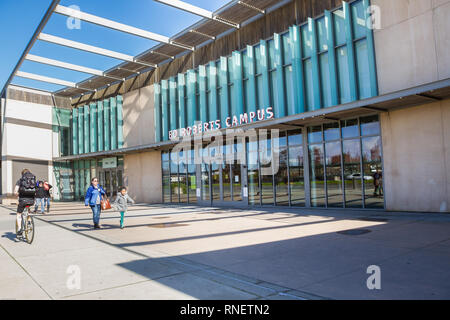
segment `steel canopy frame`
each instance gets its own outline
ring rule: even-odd
[[[144,38],[162,43],[170,44],[184,49],[194,51],[194,48],[190,46],[172,42],[169,37],[161,35],[141,29],[120,23],[114,21],[90,14],[72,9],[61,5],[57,5],[54,11],[56,13],[67,16],[75,16],[79,19],[88,22],[105,27],[115,30],[127,33]]]
[[[66,69],[85,73],[109,78],[122,81],[124,79],[116,77],[107,75],[102,71],[97,69],[90,68],[68,63],[61,61],[29,54],[25,58],[26,60],[58,67]]]
[[[103,71],[30,54],[29,53],[36,40],[40,40],[75,49],[85,51],[152,68],[157,68],[158,64],[151,63],[143,61],[139,61],[140,54],[135,57],[121,53],[101,48],[43,33],[41,33],[54,12],[59,14],[76,18],[91,23],[159,42],[161,45],[166,44],[176,46],[189,51],[194,51],[196,47],[183,44],[173,40],[177,35],[168,37],[103,18],[60,5],[60,0],[52,0],[50,5],[23,53],[19,61],[10,75],[1,92],[2,98],[15,76],[32,79],[45,82],[54,83],[93,92],[98,91],[81,87],[77,83],[19,71],[25,59],[26,60],[90,74],[94,76],[99,76],[109,78],[118,81],[123,81],[126,79],[107,75],[107,71]],[[257,11],[261,14],[265,14],[267,10],[262,10],[242,1],[234,0],[228,3],[214,12],[177,0],[153,0],[155,1],[202,17],[206,20],[211,20],[219,22],[238,29],[241,25],[220,17],[220,13],[224,9],[232,6],[236,4],[244,5]],[[54,94],[66,90],[61,89],[52,92]],[[172,61],[175,57],[166,55]],[[217,37],[208,37],[213,41]],[[136,71],[129,71],[137,74],[141,73]],[[156,54],[165,55],[156,51]],[[190,32],[195,32],[195,30],[190,30]],[[193,25],[195,26],[202,21]]]
[[[4,86],[0,95],[0,97],[3,97],[5,93],[7,88],[20,68],[24,61],[26,56],[29,52],[36,41],[38,36],[46,25],[52,14],[57,5],[59,4],[60,0],[52,0],[50,5],[41,21],[28,44],[21,56],[17,64],[10,75]]]
[[[83,89],[81,90],[96,91],[89,89],[80,87],[74,82],[48,77],[31,73],[20,71],[16,71],[16,76],[29,79],[34,80],[51,83],[63,86]]]

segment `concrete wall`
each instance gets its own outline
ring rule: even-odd
[[[127,155],[124,156],[124,181],[130,195],[135,201],[142,203],[162,203],[162,184],[161,161],[161,151],[151,151],[142,153]]]
[[[36,174],[37,178],[48,180],[50,184],[53,184],[53,175],[51,171],[52,155],[52,106],[21,101],[11,99],[7,99],[2,106],[2,137],[2,203],[6,203],[15,202],[15,197],[11,197],[13,193],[15,184],[23,168],[27,168]]]
[[[374,31],[379,91],[380,95],[444,79],[450,78],[450,0],[372,0],[371,3],[381,8],[381,29]]]
[[[450,212],[450,100],[443,101],[381,114],[381,122],[383,146],[386,210],[441,212]]]
[[[154,90],[152,85],[124,94],[123,109],[123,114],[124,124],[123,128],[124,138],[124,147],[129,147],[155,143],[154,116]]]

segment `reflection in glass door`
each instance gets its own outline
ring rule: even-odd
[[[311,206],[316,207],[325,207],[325,197],[324,174],[324,161],[323,144],[317,144],[315,145],[310,145],[309,148],[310,175],[311,204]]]
[[[325,143],[326,167],[326,177],[327,195],[328,207],[343,207],[343,200],[341,166],[341,144],[339,140],[335,142],[331,142]]]
[[[232,195],[233,201],[242,201],[242,197],[241,178],[241,164],[239,164],[235,162],[231,166],[231,176],[233,177],[233,181],[232,185],[233,185],[232,191]]]
[[[362,189],[361,174],[360,159],[361,155],[360,148],[360,139],[354,139],[350,140],[344,140],[343,143],[344,176],[345,186],[345,191],[346,207],[362,207]]]
[[[381,136],[375,136],[362,139],[363,157],[364,179],[365,201],[365,207],[372,208],[384,208],[383,189],[383,174],[381,148]]]

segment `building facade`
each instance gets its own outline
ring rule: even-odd
[[[406,211],[449,212],[450,194],[450,1],[427,0],[413,1],[358,0],[346,2],[297,0],[283,3],[261,18],[228,35],[152,71],[129,80],[117,87],[105,88],[90,96],[56,100],[41,93],[10,86],[2,102],[2,202],[13,202],[12,188],[20,170],[25,166],[55,185],[54,198],[63,201],[78,201],[82,199],[92,177],[97,176],[111,196],[124,184],[137,202],[235,206],[246,208],[254,206],[285,206],[315,208],[350,208]]]

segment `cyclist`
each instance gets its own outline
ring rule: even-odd
[[[21,230],[22,222],[21,215],[27,206],[32,206],[34,203],[36,188],[36,177],[27,169],[23,169],[21,173],[22,175],[20,179],[17,182],[15,186],[14,194],[19,196],[19,201],[17,209],[17,213],[16,217],[18,226],[18,235],[20,236],[23,230]]]

